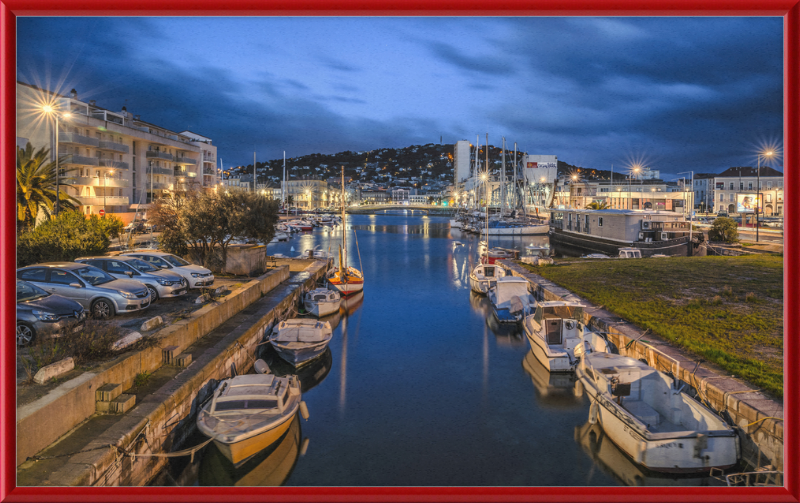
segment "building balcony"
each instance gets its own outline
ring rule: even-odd
[[[173,160],[176,164],[189,165],[195,165],[197,164],[197,160],[192,158],[175,156]]]
[[[154,174],[158,174],[165,175],[174,176],[174,170],[171,168],[164,168],[154,167],[152,168],[148,168],[148,171],[150,171]]]
[[[110,159],[98,159],[100,167],[105,167],[123,170],[129,170],[129,163],[121,161],[117,161]]]
[[[83,206],[112,206],[129,205],[130,202],[128,196],[74,196]]]
[[[203,156],[203,162],[215,164],[216,162],[216,160],[214,156],[210,156],[207,155]]]
[[[74,154],[66,154],[62,152],[59,152],[59,156],[63,156],[59,163],[62,165],[68,165],[91,166],[99,166],[99,159],[92,157],[87,157]]]
[[[146,158],[151,159],[161,159],[171,161],[173,160],[173,155],[169,153],[157,151],[146,151]]]
[[[155,190],[168,190],[172,188],[172,184],[160,182],[153,182],[152,185],[152,189]],[[151,185],[147,182],[146,187],[149,191]]]
[[[99,143],[100,143],[98,139],[85,136],[70,132],[59,132],[59,143],[66,143],[77,144],[87,146],[98,147]]]
[[[216,169],[214,168],[204,167],[203,170],[203,174],[206,175],[216,175]]]
[[[105,187],[124,188],[130,186],[130,180],[110,177],[70,177],[65,181],[71,185],[80,186]]]
[[[110,141],[104,141],[100,140],[97,148],[105,150],[109,150],[126,154],[129,153],[129,147],[126,145]]]

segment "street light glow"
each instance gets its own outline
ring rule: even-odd
[[[50,105],[45,105],[41,108],[44,112],[49,114],[53,112],[54,110],[52,106]]]

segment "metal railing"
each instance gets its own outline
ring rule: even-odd
[[[108,141],[100,140],[98,147],[99,149],[110,150],[119,152],[124,153],[129,153],[129,147],[126,145],[118,143],[112,141]]]
[[[72,185],[100,187],[127,187],[131,184],[129,179],[125,179],[109,177],[68,177],[63,181]]]
[[[104,205],[109,206],[126,205],[130,204],[129,198],[125,196],[73,196],[80,201],[82,205],[100,206]]]
[[[99,166],[99,162],[98,158],[82,156],[74,154],[68,154],[59,152],[59,156],[64,156],[60,162],[61,164],[66,165],[70,164],[77,165]]]
[[[195,165],[197,164],[197,160],[192,158],[175,156],[173,160],[175,163],[182,164],[188,164]]]
[[[173,155],[169,153],[157,151],[146,151],[146,158],[151,158],[162,159],[170,161],[174,160],[173,159]]]
[[[76,133],[70,132],[59,132],[59,143],[73,143],[83,145],[96,147],[100,144],[98,139],[85,136]]]
[[[152,167],[154,168],[149,168],[146,170],[150,173],[151,169],[153,174],[158,174],[165,175],[174,176],[174,173],[173,168],[168,168]]]
[[[118,169],[125,170],[129,169],[129,164],[126,162],[109,159],[103,159],[98,159],[100,167],[106,167]]]

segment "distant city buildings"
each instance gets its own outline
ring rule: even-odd
[[[98,106],[94,100],[82,101],[74,89],[67,96],[55,93],[18,81],[16,85],[17,109],[17,145],[24,147],[29,141],[36,151],[42,147],[49,148],[52,161],[59,157],[60,189],[80,201],[80,211],[87,215],[96,214],[102,209],[121,218],[126,223],[132,220],[137,210],[145,211],[154,198],[186,190],[214,190],[218,185],[217,164],[217,149],[209,138],[190,131],[175,132],[163,127],[143,121],[124,107],[118,112]],[[50,115],[42,110],[46,103],[55,109]],[[58,114],[58,132],[56,141],[54,114]]]

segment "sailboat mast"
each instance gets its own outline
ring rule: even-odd
[[[346,260],[347,256],[346,251],[346,225],[345,202],[344,165],[342,165],[342,233],[342,237],[343,259],[341,266],[340,274],[340,278],[344,281],[344,274],[346,267],[347,262]]]
[[[501,148],[502,148],[501,175],[501,216],[503,216],[507,200],[506,179],[506,167],[505,162],[506,158],[505,153],[506,153],[505,144],[505,139],[506,138],[502,137]]]
[[[489,152],[488,137],[488,133],[486,133],[486,146],[485,144],[486,152],[485,171],[487,175],[487,184],[490,178],[489,171]],[[485,189],[486,195],[486,207],[487,219],[488,219],[489,203],[488,184]],[[487,237],[488,240],[488,234]]]

